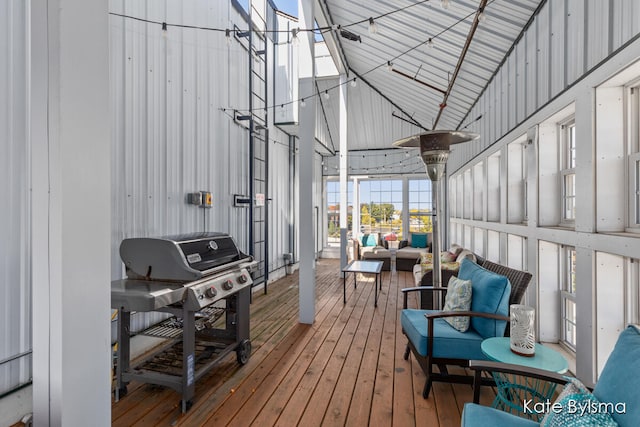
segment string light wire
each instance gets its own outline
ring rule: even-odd
[[[389,64],[426,44],[433,43],[434,40],[477,13],[477,10],[474,11],[464,16],[428,39],[398,54],[392,58],[360,74],[360,76],[365,76],[382,67],[387,67]],[[147,23],[161,25],[163,31],[168,27],[203,30],[219,32],[224,32],[226,36],[229,32],[240,33],[244,33],[245,31],[200,26],[183,24],[175,24],[162,21],[151,20],[130,15],[109,12],[109,15],[115,16]],[[322,33],[342,28],[346,28],[379,19],[405,10],[411,7],[426,3],[431,0],[421,0],[421,1],[402,7],[374,17],[368,17],[352,23],[344,25],[334,25],[326,27],[320,27],[313,29],[307,29],[297,28],[296,35],[300,32],[314,32],[318,31]],[[298,99],[265,107],[260,107],[249,110],[245,110],[237,109],[237,111],[246,112],[255,111],[261,109],[275,109],[277,106],[282,108],[286,105],[290,105],[300,101],[318,96],[319,94],[315,93]],[[326,89],[326,92],[338,88],[347,83],[351,83],[354,87],[356,83],[356,77],[344,83],[339,83]],[[258,31],[261,33],[291,33],[291,30],[271,30],[267,29]],[[492,3],[497,0],[491,0],[485,7]]]

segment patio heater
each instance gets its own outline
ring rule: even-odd
[[[440,208],[440,201],[439,197],[440,189],[440,180],[444,175],[451,145],[477,139],[480,135],[473,133],[448,130],[432,130],[394,142],[393,146],[405,148],[420,148],[420,156],[426,167],[427,174],[432,182],[432,199],[433,211],[432,215],[433,237],[433,243],[432,247],[433,261],[432,283],[433,287],[442,287],[442,277],[440,267],[440,253],[441,249],[439,224]]]

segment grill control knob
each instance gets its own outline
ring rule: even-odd
[[[242,284],[246,283],[247,282],[247,278],[246,275],[243,274],[238,277],[238,282]]]
[[[217,290],[212,286],[205,291],[205,295],[209,298],[214,298],[217,294]]]
[[[222,286],[224,290],[228,290],[232,289],[234,284],[233,281],[229,280],[226,280],[222,285]]]

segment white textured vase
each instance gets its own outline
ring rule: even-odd
[[[520,355],[530,357],[534,356],[535,350],[535,310],[531,307],[519,304],[514,304],[510,306],[510,347],[513,352]]]

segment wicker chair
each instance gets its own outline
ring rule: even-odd
[[[511,292],[509,301],[509,305],[514,304],[520,304],[532,277],[532,274],[526,271],[518,270],[489,261],[476,255],[476,263],[484,268],[488,270],[507,277],[511,284]],[[420,309],[433,309],[433,303],[432,292],[423,291],[421,295],[420,303]],[[454,271],[442,270],[442,286],[446,287],[451,277],[457,276],[457,272]],[[428,272],[422,276],[420,286],[432,286],[432,272]],[[441,293],[442,300],[441,305],[443,307],[446,293]],[[505,332],[505,336],[509,336],[509,327]]]
[[[431,310],[408,310],[408,293],[413,292],[419,292],[423,291],[445,293],[447,288],[435,288],[427,286],[402,289],[404,295],[403,318],[410,315],[414,319],[427,317],[427,322],[422,323],[420,334],[427,340],[426,353],[422,355],[418,345],[409,338],[404,357],[406,361],[412,352],[427,376],[422,396],[427,399],[433,381],[473,384],[473,377],[462,375],[452,375],[448,373],[446,365],[457,365],[465,367],[469,367],[469,360],[474,358],[450,357],[439,357],[435,354],[440,351],[434,349],[434,333],[434,323],[443,317],[463,315],[458,311],[449,313]],[[513,269],[481,259],[484,269],[508,278],[511,286],[509,297],[509,304],[520,303],[532,277],[531,273]],[[488,313],[464,312],[464,315],[500,320],[508,320],[504,316]],[[407,321],[408,317],[403,322],[403,333],[408,336],[405,330],[404,322],[415,324],[413,321]],[[507,336],[510,328],[507,322],[503,335]],[[433,365],[438,365],[439,373],[433,372]],[[478,353],[476,348],[476,352],[470,350],[469,354],[475,354],[478,359]],[[472,347],[479,344],[470,343]]]

